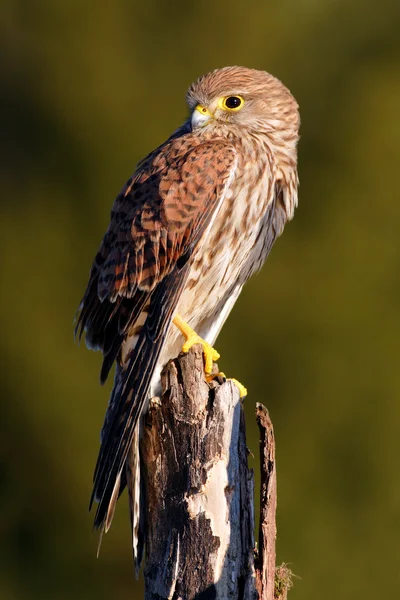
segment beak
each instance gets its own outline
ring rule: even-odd
[[[201,105],[197,105],[191,116],[191,122],[192,128],[202,127],[214,116],[210,112],[205,106]]]

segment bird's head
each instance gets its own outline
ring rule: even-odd
[[[237,66],[233,66],[216,70],[201,77],[191,85],[187,93],[187,101],[191,115],[190,120],[192,130],[205,133],[215,131],[220,135],[233,135],[242,136],[247,133],[258,137],[266,135],[273,144],[280,142],[290,146],[292,142],[294,151],[298,139],[299,117],[297,102],[286,87],[277,79],[266,72]]]

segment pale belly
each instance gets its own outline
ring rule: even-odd
[[[209,231],[206,238],[201,241],[198,252],[194,258],[185,287],[175,311],[205,340],[213,345],[223,325],[234,305],[244,284],[255,269],[259,268],[266,257],[264,240],[268,233],[269,223],[264,217],[268,212],[270,188],[267,182],[259,181],[249,196],[248,190],[244,189],[232,203],[229,197]],[[160,367],[180,352],[184,339],[179,330],[172,323],[168,331],[165,345],[161,354],[159,363]]]
[[[179,299],[175,312],[194,329],[199,336],[213,345],[221,329],[236,301],[244,284],[254,271],[259,269],[268,254],[269,248],[265,241],[271,228],[269,207],[272,200],[273,190],[273,183],[269,176],[259,178],[256,184],[250,189],[240,184],[238,176],[235,185],[241,191],[235,197],[228,188],[223,202],[208,230],[198,245],[184,289]],[[185,341],[183,335],[171,321],[152,380],[150,392],[151,396],[160,394],[160,376],[163,366],[171,359],[178,355]],[[125,339],[123,350],[123,360],[134,349],[137,337]]]

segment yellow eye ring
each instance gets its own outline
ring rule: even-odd
[[[232,112],[235,112],[239,110],[243,107],[245,101],[241,96],[234,95],[220,98],[218,104],[219,108]]]

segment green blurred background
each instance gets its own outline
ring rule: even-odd
[[[104,541],[100,559],[96,559],[97,537],[91,531],[92,516],[87,511],[99,434],[110,390],[97,385],[101,356],[73,344],[72,320],[87,280],[90,265],[107,224],[113,199],[139,159],[168,136],[186,117],[184,94],[193,78],[218,66],[240,64],[271,71],[288,85],[300,103],[302,119],[299,168],[301,183],[299,212],[275,247],[262,273],[248,284],[218,341],[221,368],[247,384],[248,445],[257,456],[258,438],[253,416],[256,400],[267,404],[275,425],[278,460],[278,559],[287,561],[298,576],[290,600],[400,598],[400,393],[398,296],[400,292],[399,195],[398,190],[400,122],[400,3],[396,0],[295,0],[198,3],[118,0],[110,2],[3,0],[1,9],[2,155],[1,164],[2,204],[0,234],[3,255],[1,307],[2,405],[0,424],[0,599],[141,599],[143,582],[134,582],[126,497],[122,500],[112,529]]]

